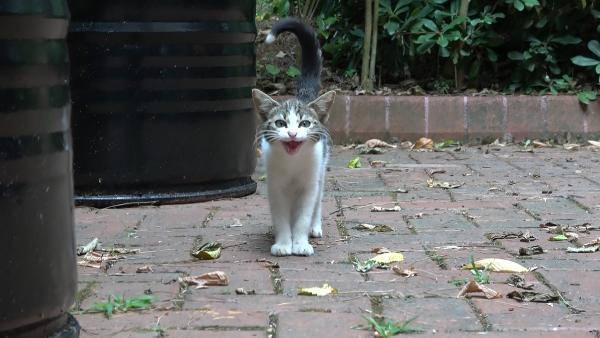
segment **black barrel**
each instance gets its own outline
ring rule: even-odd
[[[255,83],[255,0],[70,0],[72,18],[69,37],[72,73],[74,165],[76,204],[107,205],[150,202],[161,203],[193,202],[225,197],[243,196],[255,192],[256,184],[249,178],[255,167],[256,154],[254,146],[255,120],[251,99],[251,90]]]
[[[68,313],[76,290],[76,273],[73,216],[72,155],[70,127],[69,61],[66,42],[69,14],[66,0],[2,0],[0,6],[0,337],[43,337],[51,335],[66,337],[78,336],[78,325]]]

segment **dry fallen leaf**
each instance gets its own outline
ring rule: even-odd
[[[224,286],[229,285],[229,277],[222,271],[215,271],[196,276],[179,277],[179,282],[188,285],[196,285],[196,289],[203,288],[207,288],[207,286]]]
[[[403,269],[400,267],[396,265],[395,265],[391,267],[392,271],[401,276],[409,278],[410,277],[416,276],[418,275],[417,272],[411,269]]]
[[[390,250],[385,247],[376,247],[378,248],[374,248],[370,251],[373,253],[378,254],[388,253],[391,252]]]
[[[371,160],[373,161],[369,161],[370,166],[374,168],[378,168],[385,167],[387,163],[386,161],[378,160]]]
[[[596,246],[591,246],[573,247],[569,247],[567,248],[567,252],[572,253],[592,253],[596,252],[600,250],[600,245],[594,245]]]
[[[433,149],[434,144],[432,139],[427,138],[423,137],[419,139],[418,139],[414,145],[413,149]]]
[[[411,142],[409,141],[405,141],[400,143],[400,148],[405,149],[412,149],[414,146],[415,145]]]
[[[313,296],[324,296],[337,293],[337,289],[336,289],[332,287],[328,284],[323,284],[323,286],[321,287],[299,288],[298,291],[298,295]]]
[[[241,295],[252,295],[256,294],[256,291],[254,290],[246,290],[243,288],[238,288],[235,290],[236,294]]]
[[[378,255],[368,260],[375,263],[380,264],[385,264],[385,265],[396,262],[400,262],[404,260],[404,256],[400,253],[394,252],[387,252]]]
[[[486,271],[497,272],[503,272],[518,273],[527,272],[530,270],[517,263],[508,260],[495,258],[489,258],[485,259],[482,259],[474,262],[474,268],[471,263],[466,264],[462,267],[467,270],[474,269],[485,269]]]
[[[500,293],[490,288],[480,284],[473,280],[472,280],[465,284],[458,294],[457,298],[465,297],[467,294],[474,293],[482,292],[487,299],[501,298],[502,296]]]
[[[551,144],[547,142],[543,142],[538,140],[535,140],[531,143],[533,143],[534,147],[541,148],[548,148],[553,146]]]
[[[210,242],[199,246],[195,245],[190,252],[192,256],[198,258],[202,260],[210,260],[219,258],[221,254],[222,246],[219,242]]]
[[[139,267],[136,269],[136,273],[146,273],[153,272],[153,269],[148,265],[144,265],[146,266]]]
[[[563,145],[564,149],[571,151],[572,150],[579,150],[580,146],[579,144],[570,144],[568,143]]]
[[[440,181],[438,181],[432,178],[428,179],[427,178],[427,183],[428,187],[433,188],[452,189],[458,188],[462,186],[464,184],[458,184]]]
[[[595,147],[600,147],[600,141],[588,140],[587,142],[591,145]]]
[[[530,256],[538,254],[543,254],[544,252],[543,248],[541,246],[537,245],[533,246],[532,246],[525,248],[523,247],[519,248],[519,255],[522,256]]]
[[[527,283],[524,278],[518,275],[512,275],[506,280],[507,284],[513,286],[528,290],[533,289],[534,285],[531,283]]]
[[[363,231],[382,232],[390,232],[394,231],[390,226],[383,224],[379,224],[375,225],[366,223],[362,223],[353,228]]]
[[[393,148],[397,148],[397,146],[388,143],[378,139],[370,139],[365,142],[365,145],[370,148],[381,147]]]
[[[395,206],[391,208],[384,207],[378,206],[373,206],[370,211],[373,212],[397,212],[401,211],[401,208],[399,206]]]
[[[552,293],[540,293],[532,291],[519,291],[515,290],[505,295],[509,298],[514,299],[521,302],[540,302],[545,303],[554,302],[558,302],[559,298],[558,296]]]
[[[242,227],[243,225],[239,219],[237,218],[232,219],[234,220],[233,223],[228,226],[229,228],[236,227]]]
[[[83,246],[79,246],[76,251],[77,255],[79,256],[87,254],[87,253],[95,250],[98,244],[98,238],[94,238],[94,239],[85,245]]]

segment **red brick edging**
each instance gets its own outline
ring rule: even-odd
[[[424,136],[434,139],[451,139],[474,143],[497,138],[509,141],[539,138],[543,139],[556,138],[562,140],[579,138],[597,138],[600,134],[600,102],[595,102],[587,106],[580,104],[575,96],[360,96],[338,95],[328,124],[335,143],[341,143],[362,141],[372,138],[407,140],[413,140]]]

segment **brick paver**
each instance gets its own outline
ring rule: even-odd
[[[324,238],[313,240],[316,254],[310,257],[271,257],[269,253],[272,238],[265,182],[260,181],[257,194],[243,198],[188,205],[149,206],[121,209],[76,208],[76,233],[79,246],[98,236],[104,247],[121,246],[140,250],[104,270],[87,267],[79,267],[79,289],[76,306],[73,310],[82,326],[84,336],[145,337],[150,336],[190,337],[370,337],[373,333],[363,329],[369,316],[382,320],[401,321],[413,318],[420,337],[474,337],[484,333],[491,337],[600,337],[600,252],[583,254],[566,253],[567,246],[576,246],[600,237],[600,229],[582,233],[575,243],[547,241],[551,235],[539,228],[539,223],[554,222],[566,225],[589,223],[599,227],[600,201],[600,154],[592,150],[568,151],[561,148],[538,149],[523,153],[519,147],[479,146],[433,152],[413,152],[396,149],[381,155],[361,155],[362,169],[349,169],[344,166],[357,153],[336,146],[331,159],[324,205]],[[493,257],[512,260],[537,270],[522,275],[540,292],[559,294],[565,300],[558,303],[520,303],[512,299],[456,298],[460,287],[448,282],[471,277],[470,272],[460,269],[472,256],[476,259]],[[385,247],[404,254],[403,267],[417,270],[418,276],[406,278],[383,269],[358,274],[350,263],[352,259],[366,260],[372,256],[371,249]],[[123,295],[127,297],[151,293],[154,297],[153,309],[114,314],[111,319],[84,311],[110,295]],[[230,279],[229,286],[212,286],[206,289],[183,288],[177,278],[217,270],[226,271]],[[220,258],[214,261],[199,261],[189,255],[194,242],[220,241],[225,247]],[[338,294],[322,297],[299,296],[297,288],[318,286],[327,283],[338,289]],[[515,239],[490,240],[490,232],[532,232],[537,240],[528,244]],[[506,295],[516,288],[506,284],[507,273],[491,273],[490,287]],[[461,188],[446,190],[427,187],[426,181],[432,171],[443,170],[433,176],[438,180],[461,183]],[[389,225],[391,232],[368,232],[355,229],[361,223]],[[519,257],[519,248],[539,244],[546,252],[530,257]],[[372,205],[403,208],[400,212],[376,213],[369,211]],[[368,159],[384,160],[388,165],[380,168],[369,168]],[[150,265],[153,272],[136,274],[137,268]],[[248,295],[235,294],[238,287],[253,293]],[[231,227],[238,219],[242,226]],[[256,177],[264,174],[259,166]]]

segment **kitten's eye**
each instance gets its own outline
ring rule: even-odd
[[[275,122],[275,126],[279,128],[286,127],[287,125],[285,121],[283,120],[276,120]]]
[[[302,127],[306,128],[310,127],[311,123],[311,122],[307,120],[304,120],[300,122],[299,126]]]

